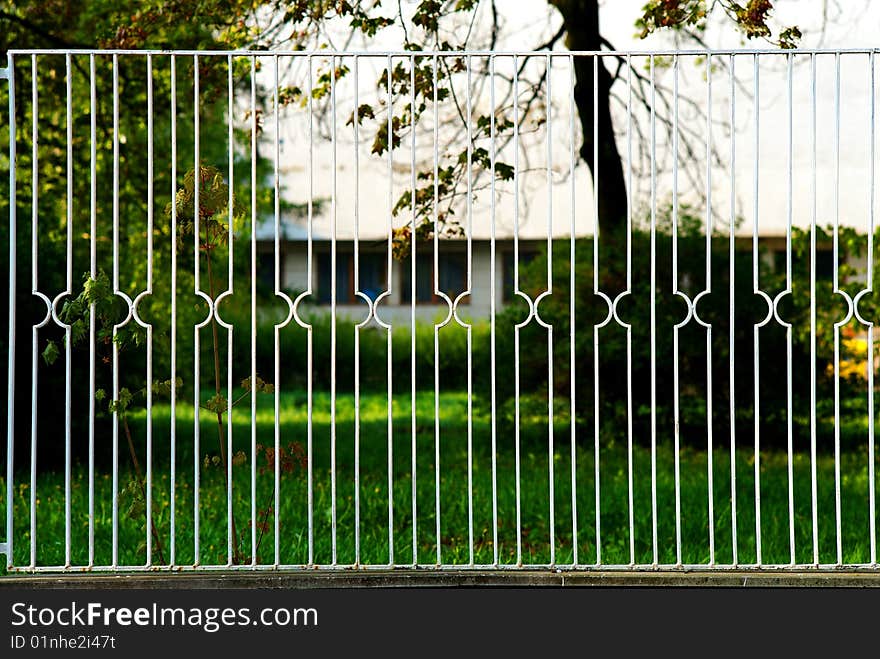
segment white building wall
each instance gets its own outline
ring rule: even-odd
[[[285,248],[284,254],[282,282],[285,287],[300,292],[306,290],[308,286],[308,256],[306,243],[288,243]]]

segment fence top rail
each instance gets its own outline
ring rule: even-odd
[[[554,57],[591,56],[608,57],[695,56],[802,55],[873,54],[880,51],[877,47],[855,48],[805,48],[785,49],[775,48],[753,49],[654,49],[632,50],[568,51],[533,50],[514,51],[468,50],[421,50],[417,51],[403,50],[218,50],[132,49],[9,49],[6,55],[89,55],[110,56],[114,55],[169,56],[229,56],[268,57],[276,56],[295,57],[455,57],[518,57],[547,56]]]

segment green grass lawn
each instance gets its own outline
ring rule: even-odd
[[[354,398],[351,394],[337,396],[335,424],[335,468],[331,471],[330,395],[315,393],[313,421],[313,562],[324,565],[333,562],[333,483],[335,479],[335,562],[348,565],[356,561],[356,502],[359,495],[360,564],[389,563],[389,478],[387,398],[372,393],[360,400],[360,462],[356,489]],[[440,560],[445,564],[468,564],[490,564],[496,559],[493,529],[497,529],[497,560],[503,564],[517,563],[517,541],[515,433],[502,423],[496,435],[497,526],[493,519],[492,418],[484,404],[474,405],[470,462],[468,450],[468,407],[465,393],[445,393],[440,396]],[[255,463],[251,454],[251,410],[247,398],[233,413],[234,450],[245,454],[234,469],[233,506],[244,557],[250,557],[253,531],[259,538],[258,562],[273,564],[277,548],[281,564],[306,564],[309,559],[307,470],[294,459],[280,477],[279,537],[275,538],[274,468],[263,453]],[[433,564],[437,561],[434,396],[428,392],[417,395],[415,453],[416,552],[413,556],[413,496],[411,408],[408,396],[394,397],[392,445],[393,561],[397,564]],[[576,494],[573,498],[569,420],[562,413],[554,419],[553,482],[555,563],[572,563],[574,544],[572,502],[576,503],[578,563],[593,564],[597,556],[595,465],[592,437],[582,437],[576,445]],[[520,544],[523,563],[545,564],[551,561],[550,469],[547,419],[532,415],[523,420],[520,435]],[[216,417],[202,410],[199,437],[199,561],[203,564],[226,564],[227,500],[223,468],[210,464],[219,444]],[[599,456],[601,537],[598,542],[602,564],[630,563],[628,465],[626,441],[603,442]],[[707,451],[687,448],[680,452],[682,562],[709,562]],[[789,563],[788,463],[785,452],[762,452],[760,465],[762,562]],[[866,563],[870,557],[867,447],[841,456],[843,562]],[[181,403],[177,409],[177,436],[174,546],[176,564],[194,563],[194,408]],[[36,481],[37,565],[64,564],[65,513],[63,473],[41,473]],[[668,564],[676,562],[674,451],[671,437],[659,437],[656,464],[658,562]],[[166,563],[170,549],[169,407],[157,404],[153,412],[154,473],[153,515]],[[742,443],[736,453],[737,562],[756,562],[755,499],[753,445]],[[639,444],[633,450],[634,562],[653,562],[651,450]],[[713,454],[715,562],[733,562],[730,449],[720,440]],[[812,563],[811,465],[808,453],[797,453],[793,464],[796,561]],[[820,562],[836,562],[834,455],[822,452],[817,462]],[[128,491],[119,496],[119,565],[144,564],[145,520],[142,503]],[[73,468],[71,508],[72,564],[88,562],[88,470],[78,463]],[[95,563],[112,562],[112,470],[101,466],[95,481]],[[280,394],[279,441],[283,447],[295,442],[306,450],[308,417],[304,392]],[[22,566],[30,563],[30,485],[22,463],[14,485],[15,563]],[[256,413],[256,443],[274,446],[274,396],[262,395]],[[119,490],[132,481],[133,474],[123,433],[120,429]],[[130,424],[143,460],[145,412],[134,413]],[[256,467],[256,526],[251,521],[251,468]],[[468,464],[472,466],[472,539],[469,535]],[[154,542],[153,562],[161,561]],[[6,515],[2,496],[0,518]]]

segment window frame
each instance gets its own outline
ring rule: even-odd
[[[438,267],[442,268],[442,260],[451,256],[462,257],[463,262],[462,277],[460,285],[461,289],[458,293],[451,294],[443,290],[453,301],[464,293],[464,297],[458,305],[470,305],[473,290],[468,288],[468,254],[466,250],[461,252],[455,251],[440,251],[438,255]],[[430,286],[429,299],[420,300],[416,294],[416,306],[437,306],[445,303],[445,299],[436,293],[436,274],[433,264],[433,248],[423,252],[417,252],[418,263],[422,263],[424,259],[431,259],[429,286]],[[410,281],[409,291],[407,291],[407,278],[411,274],[410,258],[398,264],[400,275],[400,306],[411,306],[412,285]],[[418,292],[418,270],[416,276],[416,293]],[[471,259],[471,269],[473,269],[473,263]]]
[[[336,255],[338,268],[340,263],[340,259],[344,259],[347,282],[345,288],[347,295],[343,297],[338,296],[340,283],[337,279],[337,293],[336,304],[349,305],[362,301],[354,287],[354,251],[341,251],[337,250]],[[318,271],[314,279],[318,283],[317,304],[324,306],[331,305],[332,289],[330,293],[331,297],[324,299],[320,284],[321,279],[320,274],[321,262],[325,260],[330,261],[332,257],[332,250],[322,251],[316,253],[315,266]],[[381,276],[380,285],[383,293],[388,290],[388,274],[387,267],[380,268]],[[380,252],[368,251],[359,251],[359,258],[363,259],[364,255],[380,255],[384,264],[385,255]],[[332,264],[330,268],[332,276]]]

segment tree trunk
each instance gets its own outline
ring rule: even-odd
[[[574,94],[583,133],[583,141],[579,153],[595,177],[595,169],[598,164],[598,199],[599,231],[608,239],[613,240],[616,234],[622,234],[626,226],[628,201],[622,161],[616,143],[610,109],[610,92],[612,77],[600,58],[597,79],[594,70],[594,61],[592,57],[575,57],[574,61],[576,81]],[[599,29],[599,11],[598,0],[549,0],[562,14],[567,34],[567,46],[572,51],[597,51],[601,49],[602,39]],[[598,136],[594,131],[594,112],[598,112]],[[598,86],[598,105],[594,105],[594,85]],[[594,150],[598,138],[598,163],[594,162]]]

